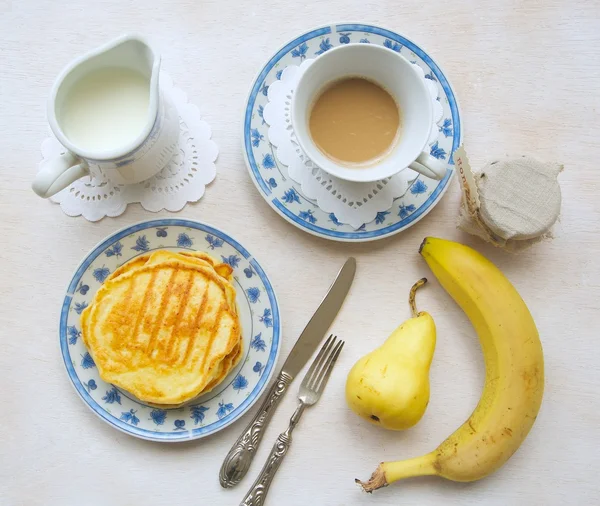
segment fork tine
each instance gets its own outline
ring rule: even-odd
[[[338,341],[335,346],[332,346],[332,348],[323,361],[319,366],[319,370],[315,372],[314,377],[312,381],[311,390],[318,391],[320,382],[327,371],[328,365],[336,351],[341,342],[342,341]]]
[[[328,348],[327,353],[320,362],[311,379],[308,387],[312,390],[316,392],[319,383],[326,369],[326,365],[328,361],[333,354],[339,342],[335,342],[335,338],[336,340],[338,336],[334,336],[334,340],[331,344],[330,348]]]
[[[320,395],[324,389],[339,355],[345,343],[345,342],[340,340],[337,344],[324,367],[319,377],[316,390],[319,395]]]
[[[321,370],[323,365],[327,360],[332,350],[336,344],[337,336],[331,335],[331,340],[329,341],[323,346],[322,351],[319,355],[315,360],[314,366],[315,366],[310,375],[307,374],[303,383],[305,388],[313,390],[317,378]]]
[[[302,385],[308,387],[308,383],[311,379],[317,367],[317,365],[321,360],[326,351],[331,344],[332,338],[336,341],[332,333],[327,340],[323,345],[320,350],[317,356],[313,361],[302,382]]]
[[[322,351],[316,359],[314,364],[315,366],[310,375],[307,374],[303,383],[304,387],[310,389],[314,388],[315,381],[323,365],[326,361],[331,351],[335,347],[337,336],[331,335],[331,340],[323,347]]]

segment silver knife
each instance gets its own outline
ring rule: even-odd
[[[299,337],[269,391],[267,397],[254,417],[237,440],[227,455],[221,467],[219,475],[221,486],[225,488],[231,488],[240,482],[247,472],[262,438],[266,427],[287,388],[309,359],[320,343],[339,311],[352,284],[356,269],[356,260],[351,256],[345,263],[314,314]]]

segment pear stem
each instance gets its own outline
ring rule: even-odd
[[[417,317],[419,313],[417,311],[415,299],[416,291],[427,282],[427,278],[422,278],[413,285],[410,291],[409,302],[412,314],[412,317]]]

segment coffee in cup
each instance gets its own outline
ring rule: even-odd
[[[309,130],[313,141],[326,156],[336,161],[358,169],[377,163],[389,153],[401,135],[401,115],[398,105],[390,93],[377,83],[361,76],[351,76],[334,81],[326,86],[318,95],[311,109],[309,119]]]

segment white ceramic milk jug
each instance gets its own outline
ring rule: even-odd
[[[66,149],[65,153],[44,163],[33,182],[32,188],[39,195],[46,198],[62,190],[79,178],[87,176],[105,177],[117,184],[137,183],[153,176],[165,167],[177,148],[179,132],[179,118],[176,108],[167,97],[161,94],[159,86],[160,57],[139,36],[125,35],[75,60],[63,70],[54,83],[48,102],[48,120],[53,133]]]

